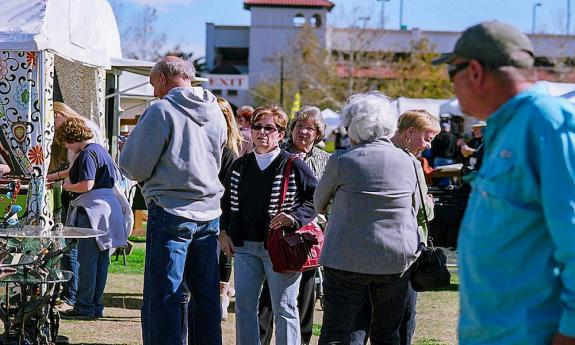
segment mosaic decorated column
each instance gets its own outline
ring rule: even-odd
[[[34,225],[50,225],[52,217],[46,185],[46,176],[50,158],[50,149],[54,132],[53,97],[54,54],[43,50],[38,52],[15,51],[0,51],[0,128],[8,144],[5,149],[11,152],[17,166],[25,178],[29,179],[27,202],[27,216],[24,223]]]

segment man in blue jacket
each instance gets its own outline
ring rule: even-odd
[[[453,52],[438,59],[434,63],[447,63],[449,75],[463,112],[487,121],[484,149],[483,163],[472,184],[472,192],[460,231],[458,247],[460,274],[460,307],[459,344],[501,344],[510,345],[575,344],[575,107],[564,100],[547,95],[535,85],[534,50],[527,36],[507,24],[494,21],[479,24],[467,29],[457,42]]]
[[[195,69],[191,63],[175,57],[165,57],[156,64],[150,74],[150,82],[159,101],[151,105],[142,116],[125,143],[120,158],[120,167],[129,178],[139,182],[148,208],[148,222],[146,238],[146,255],[142,312],[142,325],[143,341],[145,345],[178,344],[182,343],[181,306],[183,288],[188,288],[190,295],[188,326],[188,344],[221,344],[221,315],[219,293],[218,252],[217,248],[219,229],[220,204],[223,188],[217,177],[220,170],[222,151],[226,141],[226,124],[214,94],[200,87],[192,87],[191,83],[195,77]]]

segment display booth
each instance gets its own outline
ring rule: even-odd
[[[106,0],[3,0],[0,15],[0,154],[11,171],[0,178],[0,265],[16,267],[16,273],[0,279],[0,318],[4,325],[3,343],[50,344],[56,342],[59,316],[53,307],[58,283],[67,279],[66,273],[57,270],[55,265],[62,253],[69,249],[62,238],[96,237],[96,232],[70,229],[55,225],[52,185],[46,181],[54,135],[54,101],[65,102],[80,114],[105,128],[106,71],[111,68],[111,57],[121,57],[120,41],[116,22],[111,8]]]
[[[50,187],[46,180],[54,132],[53,101],[63,101],[83,116],[89,118],[104,128],[106,69],[110,69],[110,56],[121,56],[120,42],[115,19],[110,6],[105,0],[5,0],[0,15],[0,139],[4,159],[11,169],[11,178],[19,177],[23,182],[22,186],[27,195],[23,211],[25,215],[24,224],[50,226],[52,222],[52,208]]]

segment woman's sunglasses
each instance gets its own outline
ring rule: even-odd
[[[252,124],[251,127],[251,129],[256,131],[260,131],[264,128],[264,132],[269,133],[279,130],[276,127],[272,126],[263,126],[259,124]]]

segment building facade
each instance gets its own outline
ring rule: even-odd
[[[206,32],[206,66],[210,74],[204,75],[210,80],[205,85],[237,106],[251,104],[255,86],[262,82],[278,82],[282,73],[282,59],[289,53],[290,43],[304,25],[314,28],[320,44],[332,53],[342,53],[359,50],[364,51],[409,52],[413,43],[426,38],[435,52],[446,53],[452,50],[462,32],[426,31],[416,28],[409,30],[391,30],[330,27],[327,21],[327,14],[335,6],[332,2],[325,0],[244,0],[244,8],[252,12],[250,26],[220,26],[213,23],[207,23]],[[557,61],[569,56],[575,51],[575,36],[536,34],[530,36],[535,48],[540,78],[554,81],[575,82],[575,64],[573,59],[566,65],[558,66]],[[393,70],[375,65],[371,70],[362,72],[367,73],[365,77],[378,79],[393,78]],[[343,68],[337,70],[341,77],[346,77],[347,69]]]

